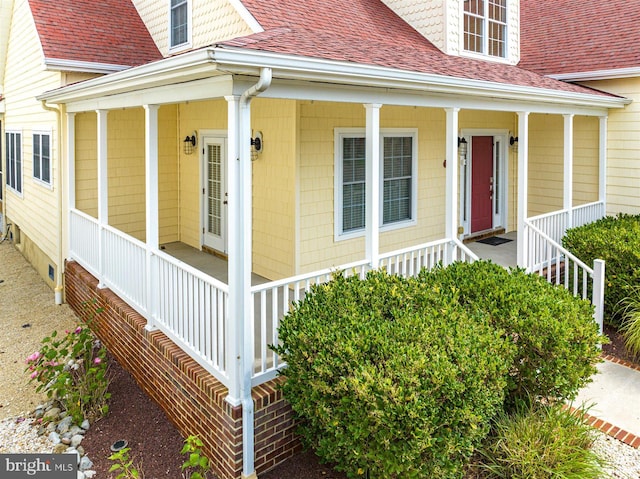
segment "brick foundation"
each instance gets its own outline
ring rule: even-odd
[[[97,289],[98,280],[75,262],[66,262],[65,280],[66,300],[78,315],[85,319],[91,310],[100,307],[105,309],[91,324],[92,329],[123,368],[130,372],[147,395],[157,402],[183,436],[198,435],[205,444],[204,451],[211,462],[213,472],[223,479],[236,479],[242,476],[242,411],[240,406],[234,408],[225,400],[227,389],[161,332],[144,330],[146,320],[109,289]],[[271,469],[300,450],[300,442],[294,432],[295,426],[291,409],[277,388],[279,379],[253,388],[255,440],[255,467],[258,474]],[[85,307],[92,301],[96,301],[95,308]]]

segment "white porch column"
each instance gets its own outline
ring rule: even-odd
[[[518,112],[518,204],[517,208],[518,216],[517,243],[517,265],[521,267],[526,267],[526,255],[528,251],[527,233],[525,230],[525,220],[528,216],[528,128],[529,112]]]
[[[573,223],[573,214],[572,210],[573,206],[573,151],[574,141],[573,122],[574,114],[563,114],[564,122],[564,160],[563,209],[567,211],[565,229],[571,228]]]
[[[376,269],[379,263],[380,197],[380,184],[381,180],[380,173],[380,151],[381,147],[380,142],[380,112],[381,104],[365,104],[366,112],[366,256],[370,263],[372,268]]]
[[[598,200],[604,204],[603,215],[606,214],[607,178],[607,137],[608,119],[606,115],[599,118],[599,189]]]
[[[225,339],[227,372],[230,379],[227,400],[232,406],[238,406],[242,403],[240,394],[242,375],[241,363],[242,359],[244,323],[244,304],[243,293],[244,289],[243,274],[244,264],[242,239],[243,235],[242,229],[243,225],[241,203],[240,175],[240,125],[239,96],[227,96],[228,139],[227,143],[228,177],[228,269],[229,287],[228,310],[225,327],[226,335]]]
[[[446,108],[446,147],[445,151],[446,179],[445,228],[445,238],[452,240],[458,237],[458,205],[459,201],[458,188],[458,167],[459,163],[458,156],[458,124],[459,108]],[[447,263],[453,262],[453,256],[447,258]]]
[[[64,233],[66,235],[65,242],[66,250],[64,256],[65,258],[69,257],[69,253],[71,250],[71,236],[70,232],[71,220],[71,214],[70,212],[76,208],[75,181],[75,113],[67,113],[67,140],[67,164],[66,173],[67,179],[66,183],[67,189],[66,193],[67,197],[68,215],[67,227]]]
[[[99,288],[105,288],[104,279],[105,262],[104,241],[104,226],[108,224],[108,175],[107,152],[107,110],[97,110],[97,145],[98,205],[99,245]]]
[[[159,249],[158,178],[158,113],[159,105],[144,105],[145,115],[145,195],[146,229],[146,302],[147,321],[146,330],[155,330],[156,307],[159,301],[159,293],[157,285],[157,274],[152,264],[154,258],[153,252]]]

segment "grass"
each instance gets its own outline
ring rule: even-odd
[[[603,476],[603,462],[591,449],[594,440],[593,429],[582,420],[584,411],[580,410],[571,413],[560,405],[549,406],[535,403],[530,406],[526,405],[521,406],[512,414],[501,413],[495,420],[492,433],[480,450],[480,467],[488,478],[533,479],[593,479]]]
[[[620,331],[624,338],[627,351],[635,357],[640,357],[640,286],[635,286],[630,289],[631,294],[622,300],[620,304],[620,312],[623,319]]]

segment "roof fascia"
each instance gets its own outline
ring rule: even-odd
[[[244,5],[241,0],[229,0],[229,2],[239,15],[242,19],[254,33],[260,33],[264,31],[263,27],[259,23],[253,15],[249,11]]]
[[[600,108],[622,108],[631,100],[619,97],[562,91],[462,78],[400,70],[384,67],[326,60],[225,47],[213,49],[214,60],[225,70],[238,70],[242,73],[256,75],[260,67],[270,67],[279,78],[303,79],[312,81],[335,82],[391,88],[414,89],[442,93],[463,93],[475,96],[516,100],[526,100],[566,104],[573,104],[577,103]]]
[[[547,75],[550,78],[568,82],[577,81],[604,80],[636,77],[640,77],[640,67],[629,67],[629,68],[598,70],[581,72]]]
[[[52,71],[80,72],[108,74],[131,68],[131,66],[93,62],[88,62],[71,60],[48,58],[44,58],[44,64],[46,69]]]

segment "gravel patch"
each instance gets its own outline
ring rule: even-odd
[[[14,246],[6,241],[0,244],[0,314],[0,356],[0,420],[5,418],[25,415],[45,400],[44,396],[35,392],[35,385],[28,382],[29,378],[25,371],[25,358],[39,349],[40,341],[55,330],[62,332],[67,329],[73,329],[77,322],[75,314],[67,305],[56,305],[53,292]]]

